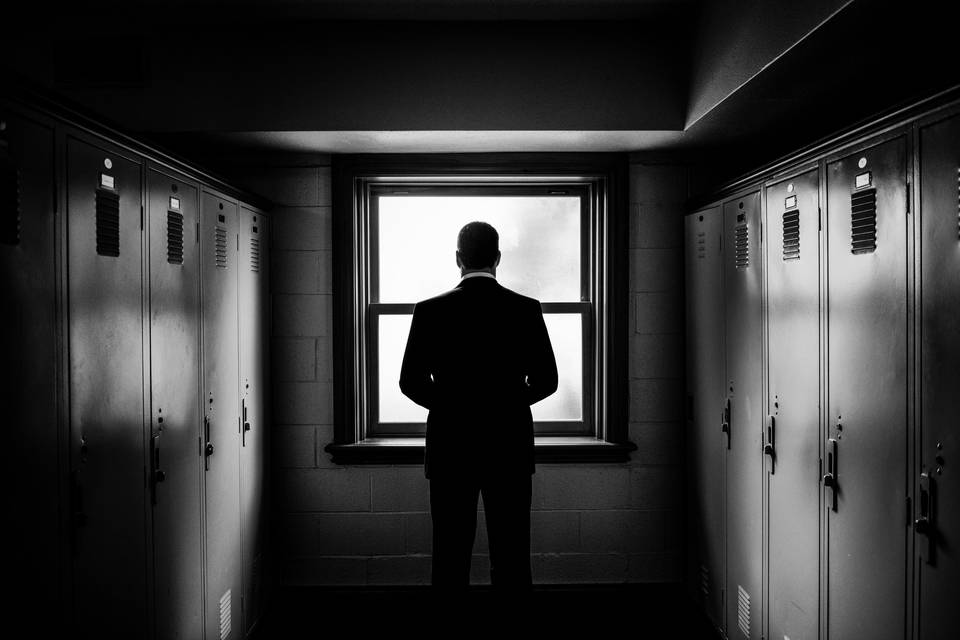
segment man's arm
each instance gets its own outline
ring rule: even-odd
[[[429,371],[427,356],[429,352],[429,347],[427,343],[428,333],[425,328],[422,309],[416,304],[414,311],[408,338],[403,359],[399,384],[402,393],[419,405],[429,409],[433,406],[434,392],[434,384]]]
[[[530,339],[530,360],[527,366],[528,403],[532,405],[554,393],[558,386],[558,373],[554,354],[539,302],[537,302],[533,313],[534,317]]]

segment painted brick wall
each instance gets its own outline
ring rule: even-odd
[[[293,166],[260,170],[247,184],[280,205],[273,213],[273,377],[275,388],[273,455],[275,522],[283,583],[309,585],[422,584],[429,583],[431,538],[427,483],[419,466],[378,466],[348,467],[331,464],[323,447],[332,440],[331,275],[330,166]],[[540,583],[605,583],[679,580],[681,569],[681,407],[683,364],[682,323],[682,210],[687,188],[686,171],[677,167],[631,165],[631,236],[630,437],[639,447],[628,464],[540,465],[534,477],[532,540],[534,579]],[[485,524],[481,512],[475,549],[474,583],[488,582]]]

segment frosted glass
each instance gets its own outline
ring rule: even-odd
[[[378,349],[379,399],[379,422],[399,422],[426,423],[427,411],[402,394],[399,387],[399,383],[402,360],[412,319],[412,315],[379,315]]]
[[[534,421],[582,420],[582,317],[578,314],[546,314],[544,317],[554,350],[559,374],[559,385],[556,393],[532,407]],[[411,315],[380,315],[378,332],[379,420],[384,423],[397,422],[426,423],[427,410],[414,403],[401,393],[399,387],[400,370],[411,321]]]
[[[568,196],[380,196],[379,201],[379,303],[413,303],[439,294],[456,286],[460,279],[455,257],[457,234],[466,223],[477,220],[487,222],[498,230],[502,259],[496,275],[504,286],[544,302],[580,301],[581,222],[580,198]]]
[[[582,316],[578,314],[545,314],[544,318],[553,348],[558,370],[558,388],[555,393],[531,407],[534,421],[578,421],[582,419],[582,389],[583,385],[582,338]]]

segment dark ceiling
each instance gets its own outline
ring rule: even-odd
[[[42,1],[29,4],[0,43],[3,65],[19,76],[126,129],[190,154],[244,150],[257,154],[277,152],[550,151],[626,151],[670,157],[719,168],[710,178],[720,180],[877,113],[960,83],[949,3],[919,0],[908,4],[883,0],[506,0],[140,0],[136,2],[81,1],[55,10]]]

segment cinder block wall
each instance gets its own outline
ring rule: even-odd
[[[272,435],[275,536],[285,585],[406,585],[429,583],[431,536],[427,482],[420,466],[334,466],[322,448],[333,439],[331,334],[332,280],[330,166],[269,167],[258,171],[247,183],[279,205],[273,213],[273,339],[274,427]],[[682,309],[682,210],[687,191],[687,171],[678,167],[635,164],[630,169],[631,274],[630,437],[639,447],[628,464],[539,465],[534,478],[532,540],[534,581],[541,583],[611,583],[680,580],[682,561],[681,419],[683,362]],[[485,525],[481,512],[475,549],[474,583],[488,582]],[[459,275],[452,271],[449,278],[453,287]]]

